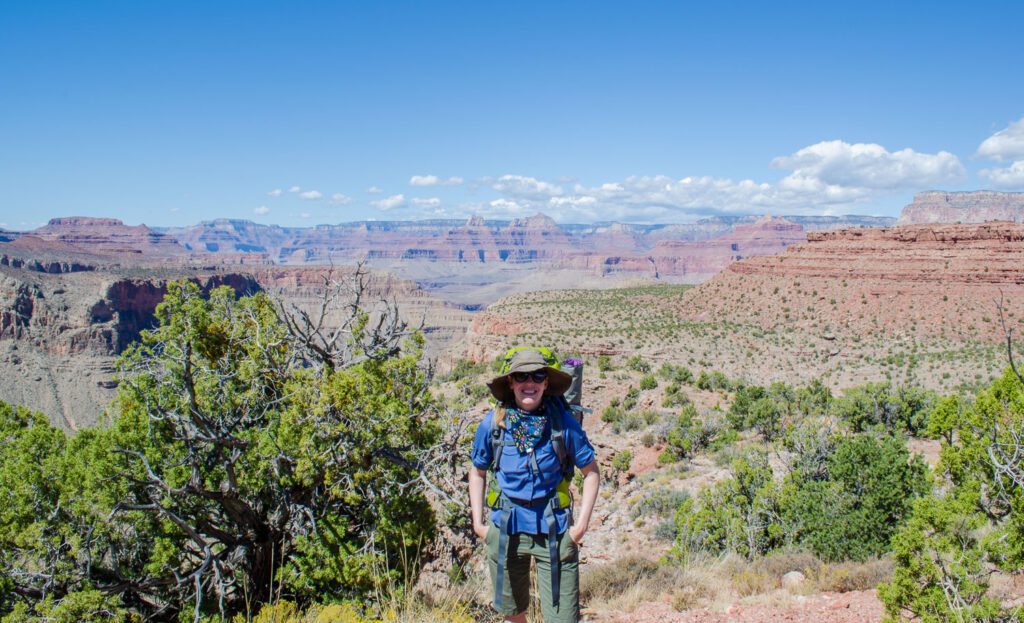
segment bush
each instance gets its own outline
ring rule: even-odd
[[[927,428],[927,415],[939,398],[934,392],[914,387],[902,386],[894,389],[889,383],[874,383],[850,389],[842,397],[832,401],[832,412],[840,418],[848,423],[853,433],[861,432],[877,427],[889,432],[903,431],[916,437]]]
[[[626,449],[617,453],[612,460],[611,465],[617,471],[621,473],[627,472],[630,468],[633,457],[632,451]]]
[[[633,409],[637,405],[639,398],[639,389],[631,387],[627,392],[622,402],[622,408],[627,411]]]
[[[1009,621],[1019,619],[1020,608],[1006,607],[987,593],[994,569],[1017,574],[1024,564],[1024,468],[1016,457],[1023,451],[1021,434],[1024,429],[1024,382],[1010,369],[978,394],[972,406],[961,405],[964,411],[947,419],[948,437],[954,442],[943,446],[939,465],[944,496],[933,495],[917,500],[909,519],[893,538],[895,566],[892,580],[879,588],[879,595],[885,605],[888,620],[894,621],[908,612],[924,621],[975,620]]]
[[[627,412],[619,419],[612,423],[612,431],[617,434],[621,434],[625,432],[629,432],[642,429],[645,425],[645,421],[642,415],[634,412]]]
[[[666,362],[661,365],[656,374],[663,379],[669,382],[677,385],[682,384],[689,384],[693,382],[693,375],[691,371],[684,366],[676,366]]]
[[[702,552],[714,555],[732,551],[750,559],[784,545],[784,531],[781,525],[771,519],[779,515],[778,499],[780,491],[772,479],[772,473],[765,454],[752,453],[734,461],[732,467],[733,476],[703,491],[696,499],[688,499],[678,509],[676,515],[677,538],[672,554],[685,559],[692,552]]]
[[[657,388],[658,382],[655,376],[651,374],[647,374],[641,378],[639,385],[640,390],[651,390]]]
[[[649,373],[651,370],[651,365],[641,355],[637,354],[629,358],[626,363],[626,368],[645,374]]]
[[[291,334],[277,306],[263,294],[237,299],[229,288],[216,289],[206,298],[191,282],[175,282],[155,312],[159,325],[126,351],[118,362],[120,385],[110,428],[85,430],[68,439],[37,414],[0,405],[0,544],[0,614],[18,608],[57,620],[63,615],[89,620],[91,607],[117,612],[122,593],[134,616],[172,620],[185,611],[226,618],[283,590],[303,606],[325,596],[361,598],[373,593],[381,582],[404,582],[421,550],[432,540],[435,519],[420,482],[420,461],[439,436],[424,369],[419,365],[424,341],[416,333],[403,342],[401,322],[394,342],[383,343],[364,332],[370,315],[356,309],[349,325],[352,332],[343,352],[325,355]],[[23,597],[43,594],[65,596],[59,603]]]
[[[707,447],[711,444],[719,430],[713,423],[706,423],[700,419],[692,403],[685,406],[667,433],[665,453],[667,453],[665,462],[689,457]]]
[[[456,382],[465,379],[474,379],[489,369],[487,364],[482,362],[478,363],[468,359],[460,359],[453,368],[442,380],[449,382]]]
[[[722,372],[716,371],[709,373],[706,371],[702,371],[698,377],[695,384],[697,388],[707,391],[729,391],[734,387],[728,379]]]
[[[606,372],[610,371],[614,369],[612,365],[611,358],[607,355],[599,355],[597,359],[597,367],[600,372]]]
[[[825,473],[817,480],[798,470],[790,473],[782,483],[774,483],[765,455],[747,455],[734,461],[732,477],[703,492],[697,499],[685,502],[677,514],[678,537],[674,551],[679,555],[692,551],[704,551],[716,555],[729,551],[750,558],[785,545],[807,547],[823,560],[863,560],[888,552],[890,537],[905,519],[914,501],[928,490],[927,469],[920,457],[911,458],[904,442],[894,436],[878,439],[866,434],[840,440],[828,457]]]
[[[660,487],[652,489],[645,489],[641,496],[630,503],[630,512],[633,519],[643,516],[650,516],[663,517],[672,515],[690,496],[687,491],[674,489],[666,487]]]
[[[739,388],[735,393],[728,412],[728,420],[731,425],[738,430],[745,430],[751,427],[750,415],[753,404],[767,395],[767,391],[761,386],[752,385]]]
[[[601,421],[608,423],[614,423],[620,421],[625,413],[622,408],[615,406],[608,406],[601,412]]]
[[[691,402],[689,396],[683,391],[678,383],[673,382],[665,387],[665,394],[662,403],[662,407],[667,408],[676,408],[685,406]]]
[[[888,552],[890,538],[909,512],[914,500],[928,490],[927,467],[917,454],[912,459],[903,441],[894,437],[877,438],[863,434],[840,440],[828,459],[826,480],[809,480],[801,474],[790,475],[781,505],[783,521],[788,525],[787,531],[793,541],[808,547],[825,561],[862,560]]]

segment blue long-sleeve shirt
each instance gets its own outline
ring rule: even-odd
[[[513,445],[503,445],[498,465],[497,482],[503,492],[510,498],[517,500],[540,500],[552,495],[562,479],[562,470],[551,441],[551,417],[562,417],[563,437],[566,449],[572,461],[577,468],[585,467],[595,459],[595,452],[580,424],[575,419],[559,410],[552,409],[540,440],[532,450],[539,472],[535,472],[531,464],[530,453],[521,451]],[[530,507],[514,505],[507,530],[511,534],[519,533],[542,534],[547,533],[547,527],[543,519],[544,506]],[[472,462],[475,467],[484,470],[490,469],[494,457],[491,442],[494,414],[493,410],[485,416],[476,432],[472,452]],[[568,509],[561,509],[555,513],[559,534],[567,528]],[[493,510],[490,518],[496,523],[498,511]]]

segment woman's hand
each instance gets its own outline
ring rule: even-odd
[[[474,532],[479,539],[485,540],[488,532],[492,524],[489,522],[474,522],[473,528]]]
[[[569,536],[576,545],[578,546],[582,545],[583,538],[587,530],[587,526],[577,523],[569,527]]]

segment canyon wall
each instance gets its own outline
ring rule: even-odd
[[[955,223],[978,223],[997,220],[1017,222],[1024,222],[1024,193],[1016,192],[972,191],[960,192],[927,191],[916,194],[912,203],[904,207],[898,225],[916,224]]]

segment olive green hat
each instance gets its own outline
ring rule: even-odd
[[[572,376],[558,369],[557,361],[549,362],[540,351],[531,349],[523,349],[515,352],[508,361],[503,374],[492,379],[487,385],[495,399],[501,403],[510,404],[515,401],[514,394],[508,379],[509,375],[518,372],[531,372],[542,369],[547,371],[548,377],[548,386],[545,392],[545,396],[560,396],[568,390],[572,382]]]

